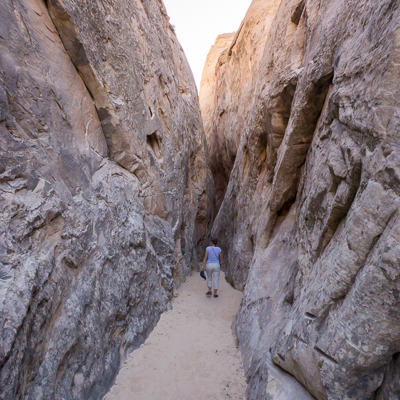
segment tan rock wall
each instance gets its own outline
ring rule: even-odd
[[[200,87],[199,100],[205,132],[206,132],[208,142],[211,142],[213,133],[215,99],[216,93],[216,69],[220,62],[221,63],[227,58],[227,54],[234,38],[235,38],[236,32],[224,34],[218,36],[215,43],[211,48],[206,60],[202,75]],[[224,53],[223,57],[220,56]]]
[[[212,94],[213,100],[207,90],[205,91],[203,82],[200,89],[200,101],[210,155],[210,166],[214,177],[216,189],[216,206],[218,210],[224,197],[243,131],[251,102],[255,84],[254,80],[257,75],[271,24],[279,4],[278,0],[271,0],[267,2],[263,0],[257,0],[252,3],[243,21],[231,42],[218,59],[214,61],[214,54],[212,49],[206,62],[204,74],[208,75],[208,71],[215,69],[215,94]],[[207,66],[211,62],[215,67]],[[212,102],[213,106],[206,104]]]
[[[271,15],[267,33],[260,34],[259,27],[266,23],[265,14],[256,14],[246,36],[239,36],[231,54],[216,74],[216,99],[213,130],[219,135],[206,134],[214,141],[216,137],[225,138],[227,147],[219,148],[219,157],[211,155],[211,165],[219,191],[218,173],[225,174],[226,193],[214,225],[213,234],[219,237],[228,259],[228,278],[237,288],[244,289],[244,299],[238,315],[237,327],[246,371],[249,378],[248,399],[288,399],[294,384],[287,375],[278,377],[272,362],[289,372],[317,399],[347,399],[394,398],[398,392],[398,362],[400,325],[397,316],[399,284],[397,255],[399,195],[398,178],[398,134],[400,70],[398,66],[399,44],[400,4],[390,1],[284,0],[274,2],[265,0],[253,3],[244,21],[244,27],[257,4],[263,4]],[[253,38],[251,32],[258,34],[258,62],[253,70],[247,66]],[[226,109],[230,110],[228,121],[218,125],[217,118]],[[233,85],[232,74],[243,77],[243,87]],[[228,152],[235,156],[230,171],[226,161]]]
[[[6,0],[0,3],[0,378],[0,399],[100,399],[111,384],[126,354],[141,344],[164,310],[168,309],[173,290],[197,262],[196,247],[205,239],[212,208],[207,196],[213,189],[196,89],[192,75],[161,1],[125,1],[26,0],[16,1]]]

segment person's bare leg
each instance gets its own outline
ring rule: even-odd
[[[206,294],[207,296],[211,296],[212,294],[212,272],[206,269],[207,278],[207,282],[208,292]]]
[[[220,270],[219,269],[215,271],[214,271],[213,275],[214,281],[214,298],[217,298],[218,296],[217,291],[218,293],[219,283]]]

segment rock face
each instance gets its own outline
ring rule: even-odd
[[[215,107],[216,103],[215,95],[221,91],[216,89],[216,83],[217,69],[223,67],[223,64],[226,62],[229,49],[232,42],[235,37],[235,32],[218,36],[215,43],[211,48],[206,60],[201,81],[199,99],[204,128],[207,135],[207,141],[209,148],[209,152],[211,159],[210,165],[218,167],[212,170],[212,174],[219,183],[218,189],[216,193],[216,206],[219,208],[224,196],[226,188],[225,182],[227,178],[225,169],[220,169],[219,157],[221,148],[226,148],[226,138],[222,135],[218,135],[218,131],[213,129],[215,125],[214,121]],[[228,163],[228,177],[231,163]]]
[[[246,128],[246,119],[252,106],[252,100],[265,45],[279,2],[267,2],[263,0],[257,0],[252,3],[245,18],[230,44],[222,53],[219,59],[213,60],[213,48],[210,52],[203,75],[202,84],[205,76],[209,75],[209,71],[215,71],[215,88],[213,92],[209,89],[204,90],[202,85],[200,92],[200,102],[210,157],[210,167],[214,177],[216,192],[216,208],[219,209],[223,200],[231,195],[235,196],[236,191],[229,190],[225,198],[231,172],[235,162],[242,134]],[[250,233],[244,235],[244,231],[249,232],[252,223],[248,221],[252,210],[244,211],[248,203],[247,199],[233,199],[223,208],[219,216],[220,222],[216,222],[215,227],[223,247],[234,246],[239,250],[234,254],[230,252],[227,258],[229,266],[228,279],[231,283],[235,282],[235,288],[243,289],[248,269],[253,253],[253,244]],[[236,208],[229,209],[233,203],[237,203],[237,208],[243,211],[237,214]],[[236,215],[232,220],[230,215],[223,216],[226,210]],[[211,100],[205,98],[209,93],[213,96]],[[214,67],[207,64],[214,61]],[[213,110],[212,117],[209,110]],[[211,78],[206,79],[212,83]]]
[[[229,38],[230,34],[220,36],[215,45],[211,50],[205,65],[200,91],[200,102],[210,154],[210,167],[213,173],[216,191],[216,206],[218,210],[225,195],[230,174],[234,164],[248,108],[252,97],[255,84],[256,71],[259,66],[262,54],[259,49],[264,48],[268,30],[275,14],[278,5],[278,1],[272,8],[270,3],[263,0],[257,0],[252,3],[245,19],[232,39]],[[221,55],[216,61],[213,56],[220,47],[222,51]],[[207,82],[215,81],[215,89],[207,89]],[[215,70],[215,78],[209,78],[209,72]],[[213,109],[213,116],[209,111]]]
[[[220,238],[228,259],[228,278],[237,288],[244,289],[244,298],[237,319],[237,328],[247,376],[249,380],[248,399],[295,399],[304,398],[329,399],[396,399],[399,395],[400,320],[398,316],[400,285],[400,217],[399,212],[400,138],[400,66],[400,2],[387,0],[346,2],[339,0],[254,0],[227,54],[216,67],[213,125],[206,134],[212,151],[212,141],[223,140],[226,145],[218,148],[219,157],[211,155],[211,167],[214,172],[217,189],[227,188],[212,233]],[[296,389],[296,382],[276,368],[274,364],[289,372],[307,389],[309,394]]]
[[[168,308],[173,289],[197,262],[196,247],[204,240],[212,212],[206,193],[213,193],[212,178],[208,169],[204,135],[194,80],[161,1],[119,0],[111,2],[87,0],[5,0],[0,3],[0,391],[0,399],[99,399],[107,391],[126,353],[140,345],[163,311]]]

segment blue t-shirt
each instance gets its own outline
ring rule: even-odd
[[[222,251],[219,247],[208,246],[206,250],[207,250],[208,254],[207,264],[212,263],[219,263],[219,256]]]

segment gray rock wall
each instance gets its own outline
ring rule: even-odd
[[[242,24],[248,31],[237,39],[221,69],[216,67],[215,129],[222,107],[226,123],[219,135],[229,137],[234,132],[238,145],[220,149],[222,162],[211,158],[213,171],[227,169],[223,158],[230,152],[234,161],[225,184],[227,189],[212,232],[220,238],[228,258],[228,278],[237,288],[244,289],[244,298],[236,321],[246,373],[249,379],[248,400],[301,398],[332,399],[395,399],[399,394],[398,354],[400,350],[399,297],[399,203],[400,189],[398,176],[400,171],[399,145],[400,37],[400,5],[399,1],[287,0],[255,0]],[[248,74],[247,52],[239,64],[240,49],[248,48],[255,39],[251,32],[264,38],[264,44],[255,51],[259,61],[251,71],[250,102],[247,90],[237,90],[225,106],[227,91],[218,91],[231,85],[232,75]],[[259,15],[251,12],[258,3],[264,4],[265,12]],[[291,376],[304,386],[309,394],[301,391]],[[265,25],[266,18],[274,11],[270,25]],[[276,365],[291,374],[283,374]],[[258,27],[264,24],[261,34]]]
[[[208,167],[204,135],[194,80],[161,1],[118,0],[114,1],[48,0],[5,0],[0,3],[0,384],[0,399],[100,399],[111,385],[125,354],[140,345],[163,311],[168,309],[173,290],[197,262],[196,247],[204,242],[212,210],[208,197],[214,187]]]

